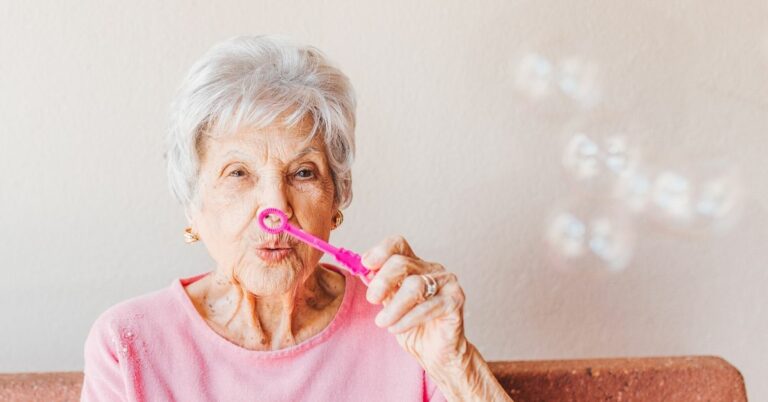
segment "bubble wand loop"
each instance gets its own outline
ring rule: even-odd
[[[266,232],[272,234],[278,234],[282,232],[286,232],[296,238],[318,250],[333,256],[349,271],[353,274],[360,277],[363,282],[368,285],[370,281],[367,276],[370,272],[361,262],[361,256],[349,250],[335,247],[328,243],[320,239],[289,224],[287,216],[280,210],[276,208],[267,208],[259,214],[258,219],[259,226]],[[264,220],[271,215],[276,216],[280,219],[280,224],[275,227],[271,227],[265,224]]]

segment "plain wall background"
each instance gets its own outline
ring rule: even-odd
[[[331,241],[361,251],[393,233],[404,234],[420,257],[439,262],[458,274],[467,295],[466,332],[488,360],[707,354],[722,355],[742,371],[752,400],[768,400],[768,310],[768,211],[768,4],[764,0],[720,1],[557,1],[281,2],[247,1],[24,2],[0,1],[0,304],[4,314],[0,341],[0,371],[82,370],[82,345],[93,320],[113,303],[170,285],[171,279],[210,270],[213,266],[202,245],[187,246],[182,240],[184,216],[167,189],[162,152],[169,101],[191,63],[214,43],[237,34],[283,33],[321,48],[351,77],[359,98],[354,200],[341,227]],[[563,272],[551,264],[543,237],[552,208],[569,199],[585,199],[560,164],[563,148],[573,121],[594,120],[641,128],[632,132],[629,139],[659,166],[694,166],[723,157],[743,173],[743,218],[726,232],[693,236],[647,224],[644,215],[634,219],[635,257],[623,272],[612,273],[600,268]],[[558,62],[573,59],[587,67],[587,94],[600,94],[593,109],[553,91],[534,99],[526,91],[536,91],[519,82],[520,66],[534,54]]]

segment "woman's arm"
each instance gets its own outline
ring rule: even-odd
[[[81,401],[124,401],[126,390],[118,358],[116,347],[110,335],[110,329],[103,318],[99,318],[92,327],[85,343],[84,354],[85,360],[83,385],[81,392]]]
[[[438,387],[447,401],[513,401],[499,383],[491,371],[488,365],[479,352],[470,342],[466,341],[465,353],[460,358],[442,365],[431,367],[427,364],[425,370]]]

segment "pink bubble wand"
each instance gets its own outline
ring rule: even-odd
[[[367,286],[371,280],[366,276],[371,272],[362,264],[360,255],[344,248],[338,248],[320,239],[289,224],[288,219],[284,212],[276,208],[267,208],[259,214],[258,219],[259,226],[266,232],[272,234],[278,234],[282,232],[286,232],[301,241],[316,249],[333,256],[352,274],[360,277]],[[275,227],[266,226],[264,220],[271,215],[277,216],[280,220],[280,224]]]

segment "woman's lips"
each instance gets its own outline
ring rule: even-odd
[[[286,258],[293,252],[293,248],[281,248],[277,249],[261,248],[256,248],[256,253],[258,257],[265,261],[270,263],[274,263],[279,262]]]

